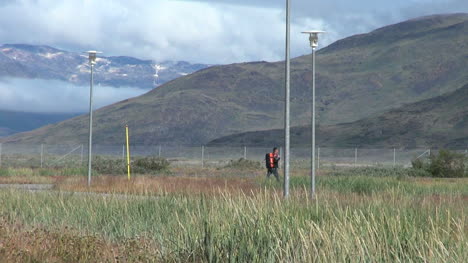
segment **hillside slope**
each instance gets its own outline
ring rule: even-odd
[[[4,111],[0,110],[0,137],[7,136],[15,133],[27,131],[46,125],[53,124],[76,116],[79,114],[67,113],[69,114],[47,113],[30,113],[24,112]]]
[[[392,110],[381,115],[349,123],[319,127],[317,131],[317,144],[324,147],[402,147],[406,148],[423,147],[444,147],[464,149],[468,144],[468,84],[461,88],[448,94],[419,102],[406,105],[398,109]],[[249,132],[223,137],[212,141],[207,145],[252,146],[261,146],[282,145],[284,138],[283,130],[278,129],[269,131]],[[291,134],[292,145],[299,146],[310,145],[311,131],[310,126],[293,127]]]
[[[381,113],[406,104],[434,97],[456,90],[468,82],[468,74],[466,63],[468,56],[468,14],[454,14],[420,18],[385,27],[366,34],[354,36],[339,41],[317,52],[317,76],[318,124],[329,125],[354,121]],[[172,81],[139,97],[117,103],[96,111],[95,133],[96,143],[111,144],[124,142],[123,125],[128,123],[132,131],[132,141],[136,144],[196,144],[205,143],[222,136],[248,131],[281,128],[283,123],[284,63],[254,62],[211,67]],[[298,126],[310,124],[310,108],[311,56],[303,56],[292,60],[292,123]],[[87,116],[82,116],[54,125],[8,138],[4,141],[31,143],[74,142],[85,142],[87,134]]]

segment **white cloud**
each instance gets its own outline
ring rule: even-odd
[[[92,49],[99,49],[109,55],[128,55],[157,60],[183,60],[206,63],[226,63],[259,60],[278,60],[284,58],[284,0],[193,0],[189,1],[157,0],[150,1],[140,0],[68,0],[64,1],[46,0],[0,0],[0,43],[17,43],[44,44],[77,51]],[[368,31],[378,27],[413,17],[436,13],[468,11],[468,0],[402,0],[386,1],[364,0],[360,1],[338,0],[320,1],[292,0],[292,56],[308,53],[307,41],[299,32],[305,29],[314,28],[321,28],[331,33],[323,37],[322,46],[343,37]]]
[[[29,112],[66,113],[74,113],[87,112],[89,109],[89,86],[76,86],[67,82],[55,80],[29,79],[23,79],[9,78],[7,79],[0,79],[0,109],[5,110]],[[94,92],[94,109],[102,107],[116,102],[143,94],[148,91],[140,88],[124,87],[119,88],[95,85],[93,90]]]

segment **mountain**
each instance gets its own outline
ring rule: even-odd
[[[319,51],[317,55],[317,98],[318,122],[321,126],[352,122],[380,114],[407,104],[435,97],[457,90],[468,82],[467,60],[468,56],[468,14],[453,14],[424,17],[381,28],[366,34],[358,35],[340,40]],[[139,97],[120,102],[96,111],[95,133],[96,143],[105,144],[123,143],[124,139],[123,126],[130,125],[133,144],[197,144],[206,143],[222,136],[243,132],[281,128],[283,124],[284,63],[253,62],[211,67],[171,81]],[[310,125],[310,111],[311,55],[295,58],[292,62],[291,104],[293,126]],[[3,141],[31,143],[85,142],[88,130],[86,116],[82,116],[30,132],[9,137]]]
[[[52,124],[74,117],[79,114],[67,113],[69,114],[47,113],[28,113],[24,112],[4,111],[0,110],[0,137],[8,136],[15,133],[27,131],[46,125]]]
[[[2,127],[0,127],[0,138],[3,137],[10,135],[15,133],[16,132],[8,128]]]
[[[81,85],[89,85],[89,70],[87,54],[83,54],[66,51],[47,46],[40,46],[20,44],[6,44],[0,46],[0,77],[34,78],[62,80]],[[154,78],[155,70],[153,67],[156,62],[149,60],[141,60],[136,58],[123,56],[99,56],[95,68],[95,82],[105,85],[117,87],[124,86],[140,87],[146,89],[154,88]],[[161,67],[159,74],[158,85],[207,67],[209,65],[199,64],[192,64],[182,61],[177,62],[169,61],[159,63]]]
[[[348,123],[317,127],[317,144],[324,147],[404,147],[408,148],[423,147],[444,147],[465,149],[468,145],[468,82],[465,86],[451,93],[403,106],[397,109],[391,110],[383,114]],[[254,146],[263,146],[282,145],[284,138],[284,130],[278,129],[269,131],[248,132],[227,136],[211,141],[207,146],[241,146],[245,145]],[[310,146],[311,130],[310,126],[292,127],[291,132],[291,144],[297,146]]]

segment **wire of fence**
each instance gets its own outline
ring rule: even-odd
[[[241,158],[258,162],[259,166],[263,166],[265,154],[272,150],[267,147],[233,147],[181,146],[149,145],[131,145],[132,158],[138,158],[150,156],[165,158],[170,161],[172,166],[223,166],[233,160],[237,160]],[[47,144],[31,145],[9,143],[0,145],[0,167],[49,167],[72,166],[86,166],[87,152],[86,144],[68,145],[51,145]],[[396,149],[342,148],[317,147],[317,169],[333,166],[340,167],[383,166],[409,166],[412,160],[419,158],[426,158],[437,150],[420,148],[414,149]],[[120,159],[125,163],[125,145],[93,145],[93,156],[112,159]],[[292,147],[291,152],[291,167],[310,167],[310,148],[304,147]],[[466,154],[468,150],[456,150]]]

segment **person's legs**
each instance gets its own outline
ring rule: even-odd
[[[267,176],[268,180],[269,178],[272,173],[271,169],[267,169]]]
[[[275,176],[277,181],[279,182],[280,181],[278,172],[278,168],[274,168],[273,171],[274,176]]]

